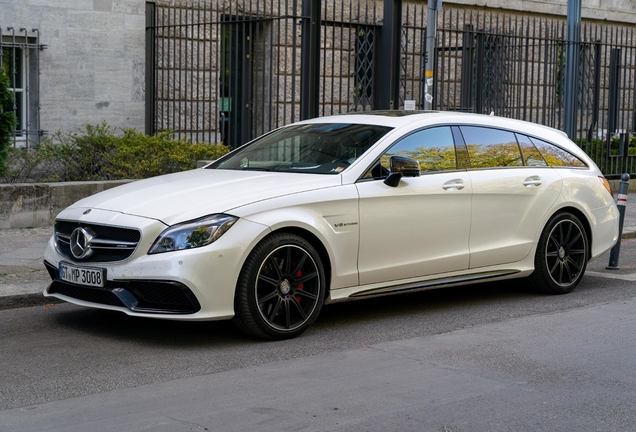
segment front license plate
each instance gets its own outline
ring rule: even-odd
[[[80,267],[60,261],[58,269],[59,279],[68,282],[81,285],[99,287],[104,287],[106,274],[105,269],[95,268]]]

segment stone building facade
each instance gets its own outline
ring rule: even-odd
[[[75,132],[86,125],[105,122],[118,127],[133,127],[143,130],[144,119],[145,45],[145,2],[140,0],[0,0],[0,28],[2,37],[3,67],[18,82],[24,82],[15,95],[19,100],[18,112],[24,131],[18,138],[18,144],[23,144],[25,139],[36,140],[39,134],[57,131]],[[39,123],[33,114],[39,111]]]

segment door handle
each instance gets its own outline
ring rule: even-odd
[[[464,184],[463,180],[459,179],[454,179],[456,180],[451,180],[443,184],[442,188],[445,190],[460,190],[464,188]]]
[[[523,182],[523,185],[527,187],[537,187],[541,185],[542,181],[540,177],[536,176],[526,178]]]

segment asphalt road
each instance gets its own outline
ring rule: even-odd
[[[587,275],[575,292],[562,296],[537,295],[516,281],[467,286],[326,306],[313,327],[299,338],[281,343],[248,339],[226,322],[184,323],[137,319],[118,313],[58,304],[0,311],[0,431],[163,430],[167,431],[206,430],[240,431],[321,430],[539,431],[636,430],[636,239],[622,242],[620,271],[606,272],[606,256],[591,264]]]

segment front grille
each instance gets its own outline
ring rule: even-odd
[[[76,299],[97,304],[124,307],[136,312],[166,314],[185,314],[194,313],[200,310],[200,304],[188,288],[177,283],[160,281],[136,282],[121,283],[109,281],[104,288],[80,286],[58,280],[54,280],[47,290],[49,294],[59,294]]]
[[[56,280],[51,284],[47,290],[49,294],[59,294],[79,300],[105,305],[125,307],[122,301],[117,296],[113,294],[111,290],[99,288],[79,286]]]
[[[73,261],[79,261],[88,263],[93,262],[113,262],[122,261],[130,257],[136,249],[139,243],[141,236],[140,231],[136,229],[85,223],[73,221],[57,220],[55,223],[55,234],[56,246],[59,253],[65,257]],[[71,235],[76,228],[82,228],[89,232],[93,237],[90,243],[91,254],[80,259],[75,258],[71,252],[70,243]]]
[[[192,303],[196,300],[189,290],[180,284],[167,282],[163,282],[160,284],[153,282],[136,281],[127,283],[127,289],[138,298],[140,302],[148,307],[164,305],[170,305],[174,308],[191,307]]]

